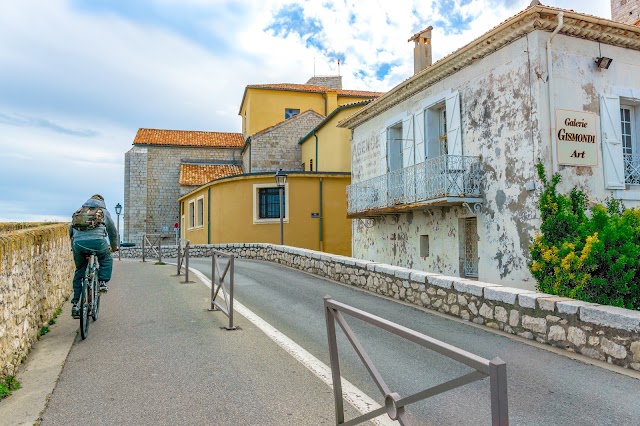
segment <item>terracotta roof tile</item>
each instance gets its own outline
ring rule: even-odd
[[[317,93],[336,92],[340,96],[368,97],[375,98],[381,96],[383,92],[364,91],[356,90],[331,89],[324,86],[299,84],[280,83],[282,84],[271,84],[249,85],[246,88],[268,89],[275,90],[309,92]]]
[[[225,147],[241,147],[245,144],[241,133],[230,133],[218,132],[196,131],[166,130],[140,128],[132,144],[166,145],[181,146]]]
[[[242,167],[239,165],[204,164],[190,164],[184,163],[180,165],[179,184],[187,186],[201,186],[213,180],[224,177],[242,174]]]

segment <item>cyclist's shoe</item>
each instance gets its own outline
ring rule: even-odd
[[[80,317],[80,307],[78,303],[72,303],[71,314],[73,319],[79,319]]]
[[[108,291],[108,287],[106,282],[104,281],[99,281],[99,291],[102,293],[107,293]]]

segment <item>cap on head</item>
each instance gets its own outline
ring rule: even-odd
[[[100,199],[98,200],[104,201],[104,199],[100,194],[96,194],[91,197],[91,198],[96,199]]]

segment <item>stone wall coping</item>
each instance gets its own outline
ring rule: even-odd
[[[515,305],[518,295],[523,294],[533,294],[535,291],[528,290],[509,287],[497,287],[493,286],[491,287],[486,287],[484,293],[484,298],[490,300],[497,301],[508,304]]]
[[[556,308],[556,304],[559,302],[570,301],[575,301],[575,299],[571,299],[566,297],[558,296],[552,296],[554,295],[546,297],[542,297],[538,299],[538,305],[540,309],[548,311],[555,312]]]
[[[582,307],[596,306],[600,306],[600,305],[592,303],[570,299],[566,301],[558,301],[556,304],[556,309],[558,313],[563,314],[573,315],[577,315],[579,311]]]
[[[479,297],[483,297],[484,291],[487,287],[499,287],[501,285],[465,279],[458,279],[452,282],[455,290],[462,293],[467,293]]]
[[[432,276],[428,276],[427,279],[427,283],[445,289],[451,289],[453,286],[453,277],[446,276],[442,275],[436,275]]]
[[[536,309],[536,305],[539,299],[547,299],[554,296],[549,294],[538,292],[532,292],[530,293],[522,293],[518,295],[518,303],[521,307],[525,308]],[[551,310],[554,311],[553,307]]]
[[[413,281],[425,284],[427,279],[427,277],[432,276],[438,275],[438,274],[422,271],[414,270],[410,270],[410,274],[409,279]]]
[[[579,312],[579,319],[585,322],[591,323],[612,328],[619,328],[627,331],[636,332],[640,331],[640,311],[635,311],[617,307],[601,305],[593,306],[581,306]]]
[[[390,276],[394,276],[395,278],[396,271],[409,271],[405,268],[404,268],[392,265],[380,263],[376,263],[374,267],[375,272],[382,273]]]

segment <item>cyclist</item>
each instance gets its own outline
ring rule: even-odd
[[[78,318],[80,314],[78,302],[82,288],[82,282],[88,261],[87,257],[92,251],[96,253],[100,266],[98,273],[99,286],[100,292],[108,292],[107,282],[111,279],[112,271],[112,260],[110,252],[118,250],[117,231],[105,204],[104,199],[101,195],[96,194],[89,199],[74,213],[69,231],[76,269],[73,281],[72,318]],[[104,238],[108,237],[109,242]]]

